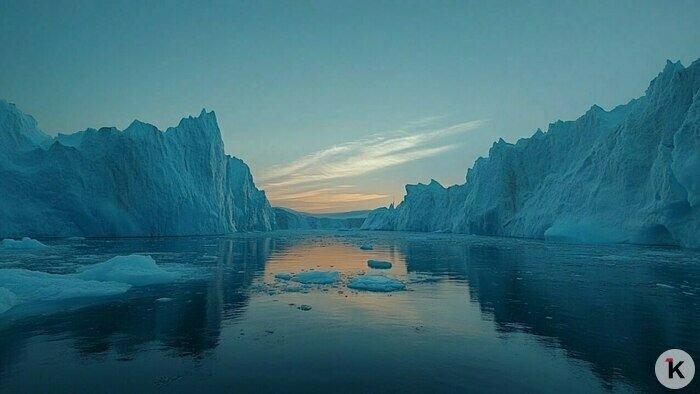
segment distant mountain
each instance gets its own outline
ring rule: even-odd
[[[135,121],[124,131],[113,128],[90,129],[69,135],[59,134],[55,139],[40,131],[34,119],[6,101],[0,100],[0,237],[39,236],[157,236],[218,234],[245,231],[274,229],[274,214],[263,192],[256,188],[248,167],[243,161],[225,154],[223,143],[214,112],[203,111],[199,116],[182,119],[178,126],[162,131],[149,124]]]
[[[357,211],[336,213],[318,214],[305,213],[282,207],[273,207],[277,229],[348,229],[355,228],[359,229],[370,211]]]
[[[700,248],[700,59],[688,67],[668,61],[665,68],[650,84],[644,96],[608,111],[594,105],[578,120],[552,123],[546,133],[539,130],[531,137],[512,144],[500,140],[493,145],[487,158],[479,158],[468,172],[465,184],[445,188],[436,182],[406,186],[407,195],[398,207],[381,208],[371,213],[361,228],[383,230],[444,231],[459,233],[537,238],[569,242],[666,244]]]

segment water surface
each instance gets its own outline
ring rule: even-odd
[[[661,389],[653,374],[654,361],[662,351],[677,347],[700,356],[700,255],[697,251],[628,245],[592,246],[553,244],[536,241],[439,234],[352,232],[277,232],[224,237],[141,239],[48,240],[49,250],[29,252],[0,252],[0,268],[24,268],[62,274],[72,273],[80,266],[131,253],[151,255],[161,266],[179,265],[191,268],[191,277],[174,283],[134,288],[119,296],[21,308],[0,316],[0,392],[265,392],[365,391],[412,392],[647,392]],[[406,282],[406,291],[374,293],[349,290],[345,283],[354,276],[381,272]],[[299,287],[275,278],[276,273],[297,273],[310,270],[338,270],[342,280],[335,285]],[[389,271],[367,268],[367,259],[387,260],[394,265]],[[362,243],[372,243],[374,250],[360,250]]]

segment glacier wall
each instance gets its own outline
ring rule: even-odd
[[[546,133],[539,130],[531,137],[512,144],[500,140],[493,145],[487,158],[479,158],[467,173],[465,184],[445,188],[436,182],[406,186],[406,197],[399,206],[379,209],[370,213],[362,228],[378,230],[439,231],[485,235],[538,238],[564,242],[665,244],[700,248],[700,59],[687,68],[669,61],[663,71],[651,82],[644,96],[607,112],[595,105],[577,120],[552,123]]]
[[[0,100],[0,237],[41,236],[167,236],[221,234],[239,231],[270,230],[274,228],[274,214],[264,193],[256,188],[248,166],[243,161],[225,154],[215,114],[203,110],[199,116],[182,119],[178,126],[161,131],[152,125],[136,121],[123,131],[113,128],[89,129],[74,134],[51,137],[39,130],[34,119],[6,101]]]
[[[355,215],[346,216],[355,213],[340,213],[338,217],[323,215],[316,215],[299,212],[288,208],[274,207],[273,210],[275,215],[276,229],[280,230],[341,229],[359,229],[367,216],[359,212]]]

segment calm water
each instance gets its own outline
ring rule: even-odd
[[[652,370],[659,353],[670,348],[683,348],[700,362],[700,253],[676,249],[632,246],[571,246],[532,241],[437,234],[341,232],[281,232],[234,237],[53,241],[48,252],[0,253],[0,268],[20,267],[56,273],[72,273],[78,266],[102,261],[119,254],[149,254],[161,265],[182,264],[192,268],[191,280],[133,289],[123,295],[95,300],[83,300],[80,305],[55,305],[39,314],[30,310],[0,317],[0,391],[11,393],[38,392],[250,392],[383,391],[394,392],[640,392],[661,391]],[[344,283],[359,273],[376,271],[366,267],[367,258],[392,261],[393,269],[382,272],[407,282],[407,290],[390,294],[350,291]],[[311,269],[339,270],[343,279],[340,284],[290,291],[273,275]],[[369,241],[375,250],[363,251],[358,246]],[[698,390],[700,382],[694,381],[688,388]],[[311,311],[300,310],[299,305],[311,305]],[[155,301],[163,297],[173,298],[170,302]]]

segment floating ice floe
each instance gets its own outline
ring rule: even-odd
[[[369,260],[368,259],[367,264],[370,268],[379,269],[389,269],[392,267],[392,263],[387,261],[373,260]]]
[[[365,243],[360,246],[361,251],[362,250],[373,250],[373,246],[372,245],[368,243]]]
[[[48,246],[32,238],[25,237],[20,240],[10,239],[3,239],[0,245],[0,249],[23,250],[44,249],[48,248]]]
[[[352,289],[379,292],[390,292],[405,289],[405,284],[400,280],[383,275],[362,275],[364,276],[359,276],[349,281],[347,286]]]
[[[330,284],[336,282],[340,280],[340,275],[338,271],[311,271],[309,272],[305,272],[294,275],[291,279],[293,281],[305,284]]]
[[[2,286],[0,290],[0,305],[0,311],[6,311],[15,306],[31,303],[39,303],[91,297],[101,297],[124,293],[132,286],[128,283],[104,282],[93,280],[86,280],[78,278],[73,275],[67,275],[53,274],[23,269],[2,269],[0,273],[0,282]]]
[[[80,268],[73,274],[57,274],[21,269],[0,269],[0,314],[16,306],[27,304],[33,304],[110,296],[121,294],[127,291],[133,286],[138,286],[169,282],[178,279],[180,274],[167,271],[158,266],[150,256],[132,255],[130,256],[118,256],[103,262]]]

